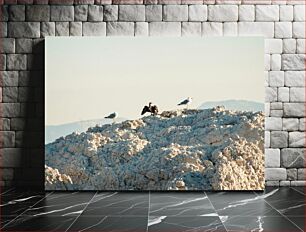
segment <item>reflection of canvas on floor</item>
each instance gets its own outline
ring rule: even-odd
[[[264,188],[264,167],[263,38],[227,38],[68,38],[48,38],[46,44],[46,134],[45,157],[45,186],[47,190],[260,190]],[[84,61],[81,66],[76,65],[90,55],[94,57],[93,61]],[[78,46],[83,49],[82,55],[75,51]],[[71,60],[64,65],[60,61],[65,58]],[[222,49],[222,58],[217,51]],[[111,51],[110,44],[115,48]],[[59,46],[62,50],[54,49]]]

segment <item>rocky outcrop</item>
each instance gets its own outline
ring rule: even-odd
[[[61,190],[59,189],[68,190],[73,190],[71,177],[68,176],[64,174],[60,174],[58,170],[59,169],[54,169],[45,165],[45,185],[46,189],[51,190]]]
[[[157,116],[150,116],[135,120],[128,120],[121,123],[98,126],[89,129],[83,134],[74,133],[58,139],[53,143],[46,145],[45,150],[46,165],[71,178],[70,188],[84,190],[180,190],[197,190],[202,189],[211,190],[258,190],[264,188],[264,114],[260,112],[230,111],[219,106],[213,109],[199,110],[188,110],[166,111]],[[46,189],[67,189],[67,184],[53,186],[51,181],[46,178]]]

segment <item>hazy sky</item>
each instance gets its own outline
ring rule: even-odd
[[[264,102],[264,40],[260,37],[213,37],[209,38],[165,37],[47,37],[46,42],[46,125],[54,125],[77,121],[101,118],[117,110],[120,117],[131,119],[139,118],[143,106],[151,101],[159,106],[160,111],[178,108],[176,104],[190,96],[195,98],[191,106],[195,108],[207,101],[233,99],[240,99]]]

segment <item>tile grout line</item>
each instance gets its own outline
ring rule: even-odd
[[[220,217],[217,211],[209,198],[206,192],[204,190],[204,193],[207,198],[209,202],[213,208],[215,212],[218,216],[219,219],[227,232],[228,232],[228,231],[226,227],[220,218]]]
[[[290,188],[299,193],[305,196],[306,195],[302,192],[301,192],[298,190],[294,188],[290,187]]]
[[[0,231],[6,227],[8,225],[15,221],[17,220],[15,219],[17,219],[30,209],[37,205],[38,203],[45,199],[50,195],[54,193],[52,192],[51,192],[44,197],[38,201],[34,204],[32,205],[27,209],[20,214],[16,216],[16,217],[11,220],[6,224],[2,227],[1,226]],[[3,216],[5,216],[4,214]]]
[[[303,230],[291,220],[285,215],[282,213],[268,202],[267,200],[266,202],[266,199],[263,200],[271,207],[278,212],[281,216],[285,218],[289,221],[299,229],[302,231],[305,231]],[[257,192],[253,192],[257,195],[259,195],[255,193]]]
[[[148,232],[149,224],[150,208],[150,203],[151,205],[150,200],[150,192],[152,191],[149,191],[149,195],[148,208],[148,212],[147,225],[146,232]]]
[[[94,196],[91,198],[85,206],[82,211],[82,213],[80,213],[70,225],[65,231],[66,232],[68,231],[77,220],[83,213],[86,209],[88,206],[92,201],[97,194],[97,192],[95,192]]]

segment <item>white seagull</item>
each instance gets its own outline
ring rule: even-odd
[[[191,104],[192,100],[191,96],[190,98],[189,96],[188,98],[179,103],[178,106],[185,105],[186,105],[186,106],[188,110],[188,105]]]
[[[117,112],[113,112],[115,113],[112,113],[104,118],[108,119],[112,119],[113,121],[113,123],[115,123],[115,119],[118,117],[118,113]]]

